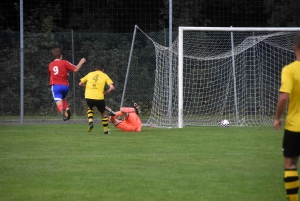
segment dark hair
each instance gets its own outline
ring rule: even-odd
[[[138,108],[139,108],[139,105],[136,103],[135,102],[133,107],[135,110],[135,112],[138,116],[140,113],[140,112]]]
[[[136,107],[134,107],[135,111],[135,112],[139,117],[140,112],[139,111]]]
[[[54,46],[52,49],[52,55],[53,55],[55,59],[59,59],[62,54],[62,50],[61,46],[57,45],[58,46]]]
[[[95,70],[103,70],[104,69],[104,65],[102,63],[98,63],[97,65],[96,63]]]

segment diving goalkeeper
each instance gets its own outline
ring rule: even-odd
[[[134,103],[134,107],[122,107],[120,110],[120,111],[115,112],[110,109],[110,108],[106,106],[106,110],[107,110],[110,116],[109,121],[116,127],[125,132],[140,132],[142,128],[142,123],[139,117],[139,113],[138,104]],[[121,116],[124,118],[122,120],[116,119]]]

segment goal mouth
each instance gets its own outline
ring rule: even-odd
[[[156,70],[153,102],[150,117],[147,124],[161,126],[175,126],[181,128],[188,125],[193,126],[219,126],[222,119],[228,119],[231,126],[263,126],[272,124],[279,92],[281,71],[284,66],[295,60],[295,56],[292,47],[294,37],[300,33],[300,28],[239,28],[187,27],[179,27],[178,37],[170,49],[154,42],[156,54]],[[168,68],[171,59],[172,69]],[[170,90],[170,83],[173,89]]]

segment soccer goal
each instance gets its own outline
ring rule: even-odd
[[[231,126],[251,126],[272,125],[278,96],[278,90],[280,86],[281,69],[295,59],[292,47],[294,37],[300,33],[300,28],[271,28],[195,27],[179,27],[178,37],[170,49],[154,43],[156,51],[156,70],[154,94],[151,113],[147,124],[157,126],[172,126],[181,128],[185,126],[219,126],[223,119],[229,120]],[[173,61],[170,69],[170,57]]]

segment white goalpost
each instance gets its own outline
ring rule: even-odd
[[[162,46],[154,42],[156,54],[156,68],[154,92],[151,113],[147,124],[155,126],[176,127],[181,128],[185,126],[219,126],[223,119],[229,120],[230,125],[241,126],[253,126],[272,125],[274,117],[280,83],[281,69],[296,58],[292,49],[294,37],[300,33],[300,28],[255,28],[211,27],[178,27],[178,37],[171,48]],[[173,88],[171,94],[168,87],[171,80]],[[168,69],[171,62],[172,70]],[[173,101],[169,104],[170,96]],[[169,56],[170,50],[173,54]]]

